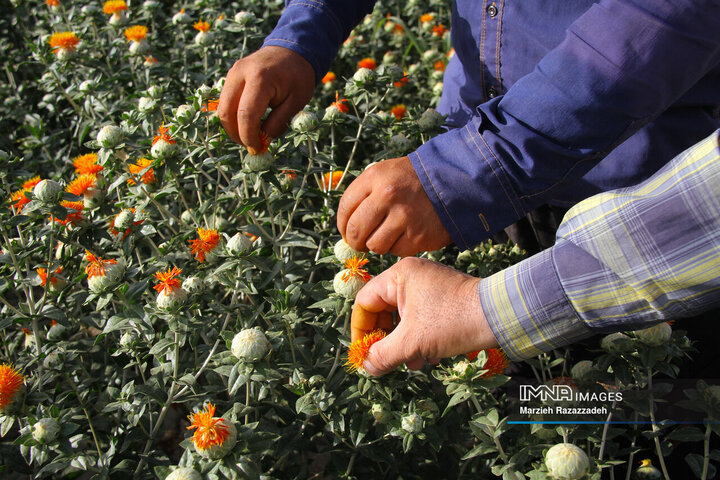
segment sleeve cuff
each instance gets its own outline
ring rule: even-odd
[[[508,357],[516,361],[534,357],[546,351],[576,342],[588,337],[594,333],[579,317],[567,299],[555,268],[554,261],[555,250],[564,246],[559,244],[481,281],[478,288],[481,305],[491,330]]]
[[[417,150],[409,155],[416,173],[442,222],[460,249],[467,249],[482,242],[526,213],[501,163],[480,134],[482,121],[480,117],[476,117],[463,127],[447,132],[428,141]]]

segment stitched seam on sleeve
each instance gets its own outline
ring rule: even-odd
[[[473,143],[482,156],[485,161],[488,165],[493,173],[514,210],[517,216],[524,216],[524,211],[523,213],[519,212],[512,198],[506,189],[502,181],[493,167],[491,162],[487,158],[482,149],[477,143],[467,123],[465,127],[468,132]]]
[[[498,84],[498,94],[502,89],[502,82],[500,66],[501,39],[502,35],[502,21],[504,9],[504,1],[501,1],[500,4],[499,11],[497,19],[497,31],[496,54],[496,77]]]
[[[485,99],[486,97],[485,62],[485,57],[484,48],[486,28],[486,20],[487,0],[483,0],[482,8],[481,25],[481,35],[479,49],[479,60],[481,64],[480,74],[481,76],[481,88],[482,98]]]
[[[448,218],[449,218],[461,239],[467,248],[469,244],[464,238],[461,231],[458,227],[443,201],[440,195],[426,169],[419,153],[415,150],[418,159],[428,181],[432,187],[436,197],[442,206]]]

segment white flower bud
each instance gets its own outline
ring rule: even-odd
[[[179,147],[177,143],[173,143],[169,142],[164,139],[160,139],[154,143],[151,148],[151,155],[155,158],[166,158],[170,157],[176,153]]]
[[[107,125],[101,128],[97,136],[97,140],[103,148],[113,148],[122,142],[123,138],[123,133],[120,127],[112,125]]]
[[[388,144],[388,149],[395,154],[400,155],[404,154],[410,151],[413,146],[412,141],[402,134],[398,134],[390,137]]]
[[[85,94],[88,94],[92,92],[96,87],[96,82],[93,80],[86,80],[82,82],[81,82],[79,86],[78,87],[79,91]]]
[[[667,323],[663,322],[642,330],[637,330],[633,332],[635,336],[639,341],[648,346],[659,346],[667,343],[670,339],[672,335],[672,327]]]
[[[151,98],[147,97],[141,97],[138,101],[138,108],[141,113],[147,113],[152,111],[156,106],[156,101]]]
[[[585,452],[575,445],[568,443],[560,443],[550,448],[545,457],[545,464],[548,470],[548,474],[555,480],[576,480],[585,476],[589,469],[589,460]]]
[[[226,248],[229,254],[238,256],[244,254],[249,251],[252,247],[252,240],[247,236],[241,233],[236,233],[228,242]]]
[[[433,70],[430,77],[431,81],[438,82],[443,80],[444,76],[444,71],[437,70]]]
[[[351,274],[352,272],[348,269],[343,269],[335,275],[333,283],[334,292],[348,299],[354,299],[358,292],[367,282],[360,276]],[[344,275],[347,279],[342,279]]]
[[[412,63],[414,64],[409,65],[407,70],[409,75],[416,75],[421,69],[421,64],[417,63]]]
[[[188,24],[192,22],[192,17],[183,11],[181,11],[173,15],[173,16],[171,20],[174,25],[183,24]]]
[[[444,121],[444,117],[438,112],[432,108],[428,108],[420,117],[417,122],[421,130],[426,131],[433,130],[443,125]]]
[[[212,32],[205,32],[201,31],[196,34],[196,35],[194,40],[196,44],[202,46],[209,45],[213,40],[213,36]]]
[[[610,353],[620,354],[621,353],[628,353],[633,350],[632,340],[626,334],[619,332],[615,332],[604,337],[601,341],[601,348]]]
[[[203,84],[197,89],[196,93],[201,99],[205,100],[209,99],[212,93],[212,88],[205,84]]]
[[[126,331],[121,337],[119,342],[121,347],[128,348],[132,347],[132,346],[138,339],[137,334],[133,331]]]
[[[426,51],[422,54],[422,60],[429,63],[433,63],[438,60],[442,58],[442,54],[437,50],[435,49],[431,49]]]
[[[332,104],[326,108],[323,116],[323,120],[328,121],[332,121],[342,117],[345,114],[334,104]]]
[[[48,204],[57,203],[63,191],[63,187],[58,183],[52,180],[45,179],[39,182],[33,189],[34,196],[41,202]]]
[[[248,154],[243,158],[243,162],[246,168],[250,171],[254,172],[258,172],[268,170],[272,168],[275,162],[274,156],[267,151],[266,152],[255,154],[257,155]]]
[[[185,279],[182,283],[182,288],[186,291],[191,294],[200,293],[205,290],[205,281],[198,277],[193,276]]]
[[[76,51],[74,49],[66,48],[59,48],[56,53],[56,57],[58,61],[65,62],[69,61],[71,59],[76,55]]]
[[[156,1],[152,0],[148,0],[143,3],[143,9],[150,11],[154,11],[158,9],[160,5],[160,3]]]
[[[120,11],[112,14],[109,20],[109,24],[113,26],[121,26],[125,24],[127,20],[127,18],[124,11]]]
[[[234,17],[234,21],[240,24],[245,25],[249,24],[251,22],[255,19],[255,15],[253,13],[245,11],[241,11],[237,13],[236,13]]]
[[[185,467],[180,467],[171,472],[164,480],[202,480],[202,476],[195,470],[191,468]]]
[[[40,418],[33,426],[32,435],[35,440],[41,444],[50,443],[56,439],[60,431],[60,424],[53,418]]]
[[[108,264],[104,266],[105,271],[105,275],[95,275],[88,279],[88,286],[91,292],[96,293],[101,293],[112,288],[122,279],[126,267],[121,259],[118,263],[112,264]]]
[[[265,357],[269,351],[271,347],[270,343],[261,329],[257,327],[248,329],[244,329],[237,333],[232,340],[231,349],[232,354],[240,360],[247,362],[255,362]]]
[[[158,295],[156,300],[157,308],[165,310],[174,310],[182,306],[186,301],[189,293],[182,288],[172,288],[170,293],[166,293],[166,290],[161,291]]]
[[[161,99],[163,91],[162,88],[161,88],[156,85],[153,85],[148,88],[147,92],[146,92],[148,97],[155,99]]]
[[[404,415],[401,420],[401,426],[403,430],[409,433],[418,433],[422,431],[424,424],[422,416],[416,413],[411,413],[413,414]]]
[[[95,13],[99,13],[101,10],[99,6],[92,4],[88,5],[86,5],[82,7],[81,12],[86,15],[91,15]]]
[[[117,230],[121,231],[125,231],[133,226],[134,218],[134,213],[129,209],[122,209],[115,219],[114,226]]]
[[[353,256],[361,256],[363,252],[360,252],[352,248],[343,238],[339,239],[334,246],[334,255],[339,261],[344,263],[345,261]]]
[[[145,55],[150,50],[150,46],[146,40],[139,41],[131,41],[129,46],[129,50],[130,54],[136,56]]]
[[[317,117],[314,113],[304,110],[302,110],[296,114],[293,118],[291,122],[291,128],[295,131],[303,133],[309,132],[313,130],[317,127],[318,120]]]
[[[186,124],[190,122],[194,116],[196,112],[193,106],[185,104],[178,107],[175,112],[175,118],[178,123],[182,124]]]
[[[193,212],[190,210],[184,210],[181,215],[181,219],[184,223],[188,224],[192,224],[194,221]]]
[[[385,423],[390,420],[391,414],[385,406],[378,403],[374,403],[371,408],[371,412],[373,416],[378,423]]]
[[[353,80],[358,83],[362,84],[370,82],[375,78],[375,72],[367,68],[362,67],[355,72],[353,76]]]
[[[393,64],[397,63],[398,58],[397,53],[398,52],[392,51],[387,51],[384,55],[381,61],[385,64]]]
[[[215,460],[222,458],[228,454],[234,447],[237,441],[237,430],[234,424],[227,419],[223,418],[224,425],[228,427],[228,431],[229,435],[222,445],[213,445],[205,449],[200,449],[195,444],[195,449],[201,456]]]

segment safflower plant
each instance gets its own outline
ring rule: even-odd
[[[311,102],[282,138],[266,140],[261,152],[250,152],[228,140],[215,113],[226,71],[235,60],[257,49],[280,15],[283,2],[155,2],[11,1],[11,11],[0,19],[6,82],[2,82],[0,156],[3,203],[0,209],[0,475],[4,478],[86,478],[230,479],[251,478],[551,478],[559,468],[552,454],[565,448],[581,459],[573,471],[594,479],[611,469],[616,477],[631,473],[644,458],[665,470],[661,459],[680,441],[700,441],[686,464],[700,478],[712,478],[718,454],[708,448],[716,427],[666,426],[655,416],[655,403],[670,391],[654,377],[675,378],[692,348],[690,340],[676,327],[626,335],[615,347],[603,350],[595,340],[581,368],[571,368],[583,356],[571,348],[533,359],[525,365],[541,383],[573,374],[572,382],[629,389],[630,418],[652,419],[650,426],[625,428],[596,425],[520,425],[507,422],[518,403],[511,394],[514,372],[522,370],[498,350],[471,352],[416,371],[401,368],[379,379],[363,374],[362,363],[371,344],[386,335],[396,320],[386,315],[383,329],[351,346],[349,327],[353,298],[363,285],[398,259],[353,251],[334,229],[336,209],[344,188],[371,163],[402,155],[442,131],[443,117],[433,110],[442,88],[442,69],[452,53],[449,41],[450,5],[436,0],[384,1],[349,37]],[[466,253],[452,247],[422,255],[482,277],[519,261],[526,255],[514,245],[486,243]],[[720,392],[702,381],[687,393],[687,406],[718,419]]]

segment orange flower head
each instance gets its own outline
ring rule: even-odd
[[[146,66],[149,65],[157,64],[158,62],[158,60],[154,57],[151,55],[146,55],[144,58],[145,62],[144,62]]]
[[[14,202],[12,206],[14,207],[16,212],[20,213],[26,204],[27,205],[31,200],[27,197],[24,193],[32,191],[30,189],[23,188],[16,191],[11,194],[11,200]]]
[[[205,32],[209,31],[210,27],[210,23],[203,21],[199,21],[194,23],[193,28],[201,32]]]
[[[41,180],[40,176],[36,176],[28,180],[23,183],[23,189],[27,189],[32,190]]]
[[[115,236],[119,235],[120,231],[115,228],[115,223],[116,219],[119,214],[118,212],[110,221],[109,228],[110,233]],[[132,232],[132,228],[127,228],[123,234],[123,240]],[[145,220],[140,220],[138,221],[133,221],[133,225],[136,226],[141,225]],[[136,209],[131,207],[129,209],[133,214],[136,213]]]
[[[128,41],[132,41],[139,42],[146,39],[148,32],[148,27],[140,25],[134,25],[136,26],[131,26],[125,29],[124,34]]]
[[[339,98],[339,94],[336,90],[336,101],[331,104],[331,106],[335,106],[339,111],[343,113],[348,113],[349,111],[349,107],[343,103],[349,101],[345,98],[341,99]]]
[[[196,447],[202,451],[216,445],[221,447],[230,435],[229,427],[225,425],[225,420],[222,418],[214,418],[215,406],[210,402],[203,411],[194,413],[188,416],[191,424],[187,429],[189,430],[194,429],[192,440]]]
[[[331,172],[327,172],[323,175],[322,188],[327,191],[336,189],[338,186],[341,179],[343,175],[343,171],[339,170]]]
[[[220,237],[217,230],[211,229],[197,228],[199,239],[190,239],[189,241],[191,248],[191,252],[201,264],[205,259],[207,254],[217,247]]]
[[[181,274],[182,270],[176,267],[174,267],[164,272],[156,272],[153,276],[161,282],[153,288],[160,293],[164,291],[167,295],[171,294],[174,289],[181,287],[181,283],[177,276]]]
[[[394,87],[399,88],[403,87],[404,85],[408,84],[409,80],[407,73],[408,72],[403,72],[406,74],[398,81],[393,83]]]
[[[443,24],[439,24],[432,27],[432,33],[437,36],[441,37],[445,36],[444,35],[447,31],[446,27]]]
[[[0,411],[12,403],[14,397],[22,387],[25,378],[9,364],[2,364],[0,367]]]
[[[336,74],[329,70],[321,80],[322,83],[325,84],[330,83],[336,80]]]
[[[209,100],[205,103],[202,105],[201,110],[203,112],[216,112],[219,104],[219,100],[215,99],[217,100]]]
[[[109,0],[104,3],[103,8],[103,12],[107,14],[114,14],[123,11],[127,10],[127,6],[125,0]]]
[[[60,5],[60,1],[58,0],[46,0],[46,5],[50,6],[51,7],[59,7]]]
[[[46,269],[41,267],[35,270],[41,280],[41,286],[45,286],[48,280],[48,277]],[[53,273],[50,276],[50,284],[57,284],[58,280]],[[62,265],[56,269],[54,273],[61,274],[63,270]]]
[[[430,22],[434,20],[434,14],[430,13],[425,13],[427,14],[423,14],[420,18],[420,22],[422,23],[425,23]]]
[[[386,23],[386,28],[390,29],[391,27],[392,29],[393,34],[399,35],[402,35],[404,32],[404,28],[399,24],[389,21],[387,22]]]
[[[405,105],[403,104],[397,104],[390,109],[390,113],[398,120],[402,119],[406,114],[407,110]]]
[[[352,343],[349,347],[347,360],[345,364],[346,369],[349,373],[353,373],[363,368],[364,361],[367,357],[370,347],[378,341],[386,337],[387,333],[381,329],[376,329],[367,334],[360,339]]]
[[[352,277],[360,277],[366,282],[372,278],[370,274],[364,269],[362,267],[370,261],[363,257],[358,257],[356,254],[344,261],[344,266],[347,271],[343,274],[342,279],[345,282],[349,281]]]
[[[159,131],[158,135],[153,138],[152,145],[155,145],[158,141],[163,140],[169,144],[173,144],[178,143],[172,139],[168,133],[169,128],[164,126],[164,124],[159,127]]]
[[[97,176],[94,174],[82,174],[75,179],[66,187],[66,191],[73,194],[77,196],[82,196],[95,187],[97,179]]]
[[[508,364],[508,361],[506,356],[502,349],[495,348],[485,350],[487,357],[485,365],[481,368],[487,371],[480,376],[484,378],[489,378],[498,374],[502,374]],[[467,354],[469,360],[472,361],[476,359],[480,351],[475,351]]]
[[[89,278],[96,276],[105,276],[105,268],[110,265],[118,263],[117,261],[112,259],[102,259],[101,257],[97,257],[93,254],[90,251],[86,250],[86,259],[89,263],[85,268],[85,272]]]
[[[90,153],[78,156],[73,159],[73,164],[75,168],[75,173],[79,175],[86,174],[96,174],[102,171],[105,168],[101,165],[98,165],[97,162],[98,157],[96,153]]]
[[[357,65],[358,65],[358,68],[367,68],[371,70],[375,70],[376,66],[376,61],[370,57],[366,57],[359,61]]]
[[[439,60],[435,62],[434,66],[434,70],[443,72],[445,70],[446,66],[444,61],[443,60]]]
[[[62,49],[75,50],[79,42],[79,40],[75,33],[65,31],[67,32],[57,32],[52,34],[49,40],[49,44],[54,50],[56,54]]]
[[[128,168],[131,174],[138,176],[143,170],[147,169],[147,171],[142,175],[141,180],[144,184],[149,184],[155,182],[154,172],[153,168],[149,168],[152,164],[152,160],[143,157],[137,160],[136,164],[130,164]],[[127,180],[128,185],[135,185],[135,180],[131,178]]]
[[[82,211],[84,207],[84,203],[81,201],[61,201],[59,204],[69,210],[70,210],[67,215],[65,219],[62,220],[51,215],[50,217],[56,222],[64,226],[69,224],[76,225],[81,222],[84,218],[82,215]]]

